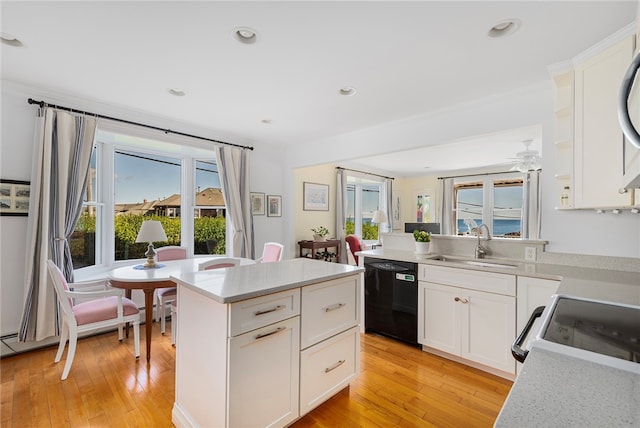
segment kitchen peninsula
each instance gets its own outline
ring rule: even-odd
[[[285,426],[307,413],[345,387],[359,373],[359,329],[362,268],[301,258],[268,263],[202,272],[186,273],[171,278],[178,284],[178,313],[176,347],[176,395],[172,416],[173,423],[178,427],[213,426]]]

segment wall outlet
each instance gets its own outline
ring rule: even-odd
[[[534,262],[536,261],[536,248],[534,247],[525,247],[525,257],[524,255],[525,261],[529,261]]]

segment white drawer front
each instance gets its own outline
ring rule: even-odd
[[[452,285],[458,287],[507,295],[512,296],[516,296],[516,276],[514,275],[459,268],[453,268],[441,266],[424,264],[420,266],[420,280],[447,285]]]
[[[359,293],[360,275],[325,282],[308,286],[302,288],[301,305],[302,309],[301,324],[301,350],[356,325],[359,323]]]
[[[230,304],[230,310],[229,337],[232,337],[300,314],[300,288],[285,291]]]
[[[301,352],[300,371],[301,375],[300,394],[300,415],[304,414],[317,406],[346,386],[359,373],[359,334],[358,327],[353,328],[305,350]]]

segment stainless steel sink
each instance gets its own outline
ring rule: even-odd
[[[472,266],[484,267],[493,268],[501,268],[514,269],[518,267],[518,265],[506,262],[490,261],[462,259],[453,257],[439,255],[437,256],[431,257],[428,259],[433,260],[447,262],[464,264]]]

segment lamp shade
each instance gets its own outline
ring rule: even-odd
[[[373,217],[371,221],[374,223],[378,223],[378,224],[382,223],[386,223],[388,222],[388,218],[385,212],[381,210],[377,210],[376,212],[375,210]]]
[[[161,222],[156,220],[145,220],[142,224],[139,232],[136,239],[135,243],[148,242],[153,242],[166,241],[167,237],[163,229]]]

